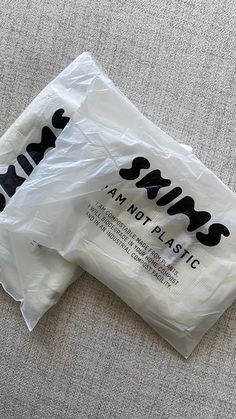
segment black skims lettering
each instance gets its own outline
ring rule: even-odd
[[[196,211],[194,208],[194,200],[190,196],[186,196],[179,201],[168,209],[167,212],[170,215],[183,214],[187,216],[190,220],[189,226],[188,226],[187,230],[190,232],[194,231],[208,222],[211,218],[211,214],[207,212],[203,211]]]
[[[50,128],[46,127],[42,128],[41,140],[40,143],[32,143],[27,146],[26,150],[36,165],[42,160],[46,152],[50,148],[54,148],[56,144],[57,137]],[[10,198],[15,194],[17,187],[21,186],[26,179],[25,177],[18,176],[14,165],[10,165],[8,168],[6,173],[0,175],[0,184],[3,189]],[[53,113],[52,120],[52,124],[54,128],[63,130],[71,118],[64,116],[64,109],[60,108]],[[19,164],[28,177],[31,174],[34,168],[25,155],[21,154],[16,158]],[[4,210],[6,203],[6,199],[3,194],[0,194],[0,211]]]
[[[197,238],[203,245],[211,247],[215,246],[219,244],[221,240],[221,236],[229,237],[230,233],[228,229],[228,228],[221,224],[215,223],[216,224],[212,224],[209,228],[208,234],[203,233],[199,231],[196,235]]]
[[[136,184],[137,188],[144,188],[147,190],[147,194],[149,199],[154,199],[156,198],[158,193],[161,188],[169,186],[172,182],[168,179],[164,179],[161,175],[161,174],[160,170],[154,170],[145,176],[138,182]]]
[[[56,139],[57,137],[56,136],[51,129],[47,127],[43,127],[42,132],[41,138],[41,142],[39,143],[33,143],[29,144],[26,148],[26,150],[37,166],[43,158],[46,151],[50,148],[54,148],[55,146]]]
[[[4,209],[6,205],[6,200],[3,194],[0,194],[0,211],[2,212]]]
[[[189,196],[185,196],[172,206],[168,208],[167,213],[172,216],[174,215],[181,214],[185,215],[189,218],[190,222],[187,229],[190,233],[205,225],[212,217],[210,213],[206,211],[195,211],[195,202],[193,198]],[[136,188],[146,188],[148,199],[152,200],[156,198],[160,189],[171,185],[171,180],[163,178],[159,169],[152,171],[136,183]],[[230,233],[228,229],[224,224],[216,223],[209,226],[208,233],[206,234],[202,232],[197,232],[196,235],[197,240],[202,244],[206,246],[212,247],[219,244],[222,236],[229,237]],[[132,162],[131,168],[124,168],[120,169],[119,173],[122,178],[126,180],[136,180],[140,176],[141,170],[150,168],[150,163],[145,157],[137,157]],[[164,206],[170,203],[175,199],[182,194],[182,188],[176,187],[155,202],[157,206]]]
[[[56,136],[51,129],[47,127],[43,127],[41,137],[41,143],[32,143],[27,146],[26,150],[37,166],[43,158],[46,152],[50,148],[55,148],[55,145],[57,137]],[[52,115],[52,124],[54,128],[59,128],[63,130],[71,118],[64,116],[64,109],[59,109]]]
[[[63,110],[65,109],[58,109],[53,115],[52,119],[52,123],[53,127],[59,129],[63,130],[66,126],[68,123],[70,119],[69,117],[63,115],[65,111]]]
[[[25,180],[25,178],[21,177],[16,174],[15,167],[12,165],[11,164],[8,168],[7,172],[4,174],[0,174],[0,184],[5,191],[9,197],[11,197],[15,194],[16,190],[16,188],[22,185],[22,184]]]
[[[133,160],[131,168],[127,169],[126,168],[122,168],[119,172],[120,176],[124,179],[129,180],[134,180],[138,178],[142,169],[147,169],[151,166],[150,165],[149,161],[145,158],[141,157],[138,157]]]
[[[29,176],[32,172],[34,168],[28,160],[23,154],[22,154],[18,156],[17,159],[18,162],[27,175]]]

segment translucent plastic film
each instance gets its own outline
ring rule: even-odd
[[[0,139],[0,211],[3,211],[8,202],[29,176],[34,172],[35,168],[43,159],[47,151],[55,147],[58,136],[68,123],[73,112],[77,110],[92,90],[94,81],[100,80],[115,89],[112,83],[88,53],[83,53],[72,63],[40,93]],[[82,270],[78,270],[74,275],[76,267],[61,258],[57,252],[49,251],[33,242],[26,241],[21,237],[17,237],[5,230],[4,226],[0,224],[0,283],[13,298],[21,302],[21,311],[30,330],[32,329],[43,314],[49,308],[58,300],[62,293]],[[121,99],[130,108],[135,108],[125,99]],[[120,122],[125,130],[126,119]],[[190,150],[189,146],[184,146],[186,150]]]
[[[85,99],[57,140],[56,149],[48,153],[43,162],[35,169],[34,173],[15,195],[1,216],[1,220],[10,232],[37,242],[55,251],[70,262],[77,264],[96,277],[116,293],[162,336],[185,357],[188,357],[203,335],[215,322],[236,297],[235,263],[236,203],[235,195],[189,151],[169,137],[151,123],[120,93],[107,80],[97,77],[93,82]]]
[[[48,150],[54,148],[58,136],[65,127],[74,111],[79,108],[87,93],[94,78],[101,71],[88,54],[84,54],[79,57],[55,79],[40,93],[0,139],[0,210],[3,211],[8,202],[41,161]],[[79,275],[81,271],[61,258],[58,253],[48,250],[14,235],[14,237],[0,224],[0,282],[4,288],[12,297],[21,302],[21,310],[28,327],[31,331],[46,310],[52,306],[72,281]]]

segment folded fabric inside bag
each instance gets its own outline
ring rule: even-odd
[[[236,298],[236,264],[234,255],[236,226],[235,218],[236,208],[235,194],[230,190],[188,150],[166,135],[148,120],[107,80],[96,76],[85,99],[73,116],[70,122],[58,138],[56,149],[49,152],[43,161],[15,195],[0,217],[7,229],[21,238],[32,240],[55,251],[70,262],[77,264],[96,277],[115,292],[178,351],[187,358],[205,333]]]

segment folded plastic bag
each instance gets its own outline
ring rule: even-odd
[[[65,127],[74,111],[79,108],[80,104],[85,98],[93,82],[94,78],[98,76],[102,77],[101,71],[92,58],[88,53],[84,53],[76,59],[52,81],[47,85],[31,103],[0,139],[0,210],[3,210],[6,204],[13,195],[43,158],[46,152],[50,149],[55,147],[57,137]]]
[[[236,284],[235,239],[236,227],[235,216],[236,202],[235,195],[189,151],[164,134],[126,101],[121,94],[103,80],[96,79],[85,100],[58,139],[56,150],[49,153],[30,178],[13,198],[0,218],[7,228],[22,237],[28,238],[57,251],[70,262],[76,263],[100,280],[117,294],[178,351],[187,358],[205,333],[236,298]]]
[[[82,270],[63,259],[57,252],[43,247],[32,241],[31,243],[23,238],[11,233],[6,230],[3,225],[0,225],[0,281],[5,291],[13,297],[17,301],[21,302],[20,308],[24,319],[30,331],[32,330],[43,315],[51,306],[55,304],[70,284],[81,275]]]
[[[17,190],[40,162],[48,150],[55,147],[57,137],[67,124],[73,111],[79,107],[95,77],[100,74],[100,70],[90,55],[85,53],[80,56],[70,65],[38,95],[22,114],[12,125],[0,139],[0,211],[3,211],[6,205]],[[8,232],[4,226],[0,225],[0,282],[5,290],[15,299],[21,302],[21,311],[29,329],[32,330],[45,311],[55,304],[61,295],[69,285],[82,271],[60,257],[58,253],[41,247],[34,242],[30,243]]]
[[[47,151],[55,147],[58,136],[68,123],[72,114],[79,106],[93,88],[94,80],[100,80],[116,90],[113,84],[96,63],[90,53],[83,53],[40,93],[0,139],[0,211],[3,211],[10,199],[42,160]],[[37,245],[34,241],[29,242],[8,232],[0,223],[0,283],[13,298],[21,302],[21,310],[29,329],[32,330],[35,325],[47,309],[55,304],[68,285],[80,274],[82,270],[75,271],[75,267],[61,258],[57,252],[49,250]],[[135,109],[126,98],[122,96],[121,105],[125,102],[126,107]],[[121,116],[118,123],[125,129],[126,120]],[[187,151],[192,149],[187,146],[183,146]]]

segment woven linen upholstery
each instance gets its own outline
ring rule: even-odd
[[[232,0],[43,0],[1,0],[0,16],[0,135],[4,132],[42,88],[79,54],[85,50],[92,52],[113,80],[144,114],[177,140],[191,145],[196,155],[236,192],[236,83],[236,2]],[[189,418],[194,419],[236,419],[236,303],[229,309],[203,339],[187,362],[161,338],[136,314],[109,290],[87,273],[70,287],[58,304],[45,315],[33,332],[29,333],[20,314],[19,305],[0,289],[0,348],[1,352],[0,373],[0,418],[5,419],[53,419],[57,418],[90,419],[155,419]]]

